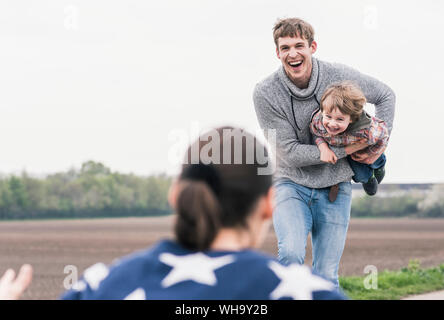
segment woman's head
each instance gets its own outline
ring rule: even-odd
[[[170,202],[178,215],[175,227],[175,234],[178,241],[183,245],[194,250],[204,250],[209,248],[220,230],[228,228],[245,230],[249,228],[249,219],[252,213],[256,210],[261,199],[267,199],[272,182],[271,175],[258,175],[258,169],[268,166],[260,161],[259,155],[264,155],[267,159],[266,148],[255,137],[243,130],[231,127],[222,127],[210,131],[202,136],[188,148],[180,176],[173,186],[170,195]]]

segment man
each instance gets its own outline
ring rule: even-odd
[[[281,19],[275,24],[273,32],[277,56],[282,63],[281,68],[256,85],[253,96],[255,108],[259,123],[263,130],[275,129],[276,141],[269,141],[276,153],[277,165],[275,177],[276,197],[276,204],[273,216],[274,227],[278,239],[279,259],[284,263],[304,263],[306,242],[309,232],[312,232],[313,262],[313,270],[336,284],[339,288],[338,275],[339,262],[343,252],[350,217],[351,203],[351,180],[353,173],[346,159],[348,155],[365,148],[366,144],[358,144],[345,147],[331,147],[338,159],[335,165],[320,161],[320,153],[313,140],[309,127],[312,113],[319,108],[319,101],[326,88],[332,83],[348,80],[359,86],[369,102],[375,105],[376,116],[386,122],[390,134],[394,116],[395,95],[388,86],[377,80],[342,64],[329,63],[316,59],[313,55],[316,51],[317,47],[312,26],[300,18]],[[359,162],[370,163],[373,159],[360,158]]]

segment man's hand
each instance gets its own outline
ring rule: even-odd
[[[337,160],[337,157],[335,153],[328,147],[327,143],[323,143],[318,146],[320,151],[320,160],[327,163],[336,164]]]
[[[32,274],[33,270],[31,266],[25,263],[21,268],[17,277],[15,277],[15,273],[13,269],[8,269],[0,279],[0,300],[18,300],[22,294],[30,284],[32,279]]]
[[[356,161],[365,164],[371,164],[373,163],[382,155],[386,148],[383,148],[376,154],[362,153],[364,154],[356,153],[351,155],[351,158]]]
[[[356,143],[348,145],[345,147],[345,151],[347,155],[350,155],[360,150],[362,150],[369,146],[368,145],[368,144],[364,142],[366,140],[361,140]]]

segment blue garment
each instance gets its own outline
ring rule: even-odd
[[[95,265],[86,270],[82,279],[74,285],[72,289],[63,294],[62,299],[112,300],[117,299],[191,300],[256,299],[261,300],[299,298],[328,299],[346,299],[343,295],[335,290],[332,283],[313,274],[309,268],[296,265],[286,267],[271,257],[251,250],[233,251],[217,251],[193,252],[170,240],[164,240],[150,249],[139,252],[122,259],[109,267],[102,264]],[[298,288],[295,284],[301,284]]]
[[[276,198],[275,209],[273,213],[273,220],[275,231],[278,241],[278,248],[279,260],[285,264],[293,263],[304,264],[306,252],[306,242],[309,232],[312,232],[313,270],[325,278],[331,280],[339,289],[338,274],[339,264],[345,244],[347,231],[349,223],[351,206],[351,182],[343,182],[339,184],[339,191],[335,202],[330,202],[328,198],[329,188],[318,189],[305,187],[287,179],[278,179],[274,185],[276,190]]]
[[[367,183],[372,176],[375,169],[379,169],[385,166],[386,161],[386,157],[384,153],[372,164],[365,164],[352,160],[350,156],[347,157],[349,163],[354,173],[353,180],[358,183]]]

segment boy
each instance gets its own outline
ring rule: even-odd
[[[378,155],[382,148],[387,146],[389,136],[387,127],[385,122],[375,117],[368,115],[363,109],[366,102],[366,98],[360,89],[351,82],[344,81],[340,83],[331,85],[325,92],[322,97],[320,104],[320,109],[313,114],[310,126],[311,131],[315,137],[315,142],[319,149],[321,161],[335,164],[338,158],[329,146],[343,147],[351,144],[360,143],[365,143],[370,145],[364,149],[351,154],[347,159],[354,173],[353,181],[363,183],[363,187],[366,193],[371,196],[376,194],[378,185],[382,180],[385,174],[385,165],[386,159],[384,153],[371,164],[367,165],[357,161],[356,156],[365,154],[371,156]]]

